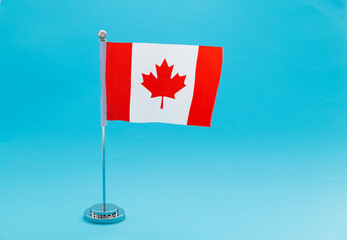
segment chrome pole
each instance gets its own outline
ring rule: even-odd
[[[106,209],[106,186],[105,165],[105,138],[106,112],[105,86],[103,82],[102,84],[101,105],[101,114],[102,136],[102,171],[103,193],[103,210],[105,213]],[[106,58],[105,54],[106,40],[107,32],[103,30],[99,31],[98,35],[100,42],[100,70],[102,82],[104,80],[105,74],[105,67],[106,63],[105,58]]]
[[[107,110],[106,103],[106,75],[105,77],[106,69],[106,50],[107,46],[106,41],[106,33],[104,30],[100,30],[98,34],[100,41],[100,69],[101,91],[101,115],[102,137],[102,169],[103,199],[102,203],[95,204],[89,208],[86,209],[84,213],[84,219],[89,222],[102,224],[117,223],[123,221],[125,218],[125,213],[123,209],[114,204],[110,203],[106,203],[106,178],[105,155],[105,127],[107,123],[106,110]]]
[[[105,92],[105,88],[104,84],[102,84],[101,93],[101,115],[102,137],[102,192],[103,190],[102,196],[103,210],[106,211],[106,178],[105,159],[105,129],[106,121],[105,117],[106,109],[105,110],[106,105]],[[101,76],[104,76],[100,79],[103,79],[105,75],[106,62],[105,60],[106,56],[105,55],[106,35],[107,35],[105,31],[101,30],[98,34],[98,36],[100,40],[100,72]]]

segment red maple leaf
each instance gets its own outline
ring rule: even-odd
[[[165,58],[160,67],[156,64],[157,78],[156,78],[151,71],[149,75],[147,75],[142,73],[143,80],[142,85],[148,90],[152,93],[151,98],[158,97],[162,97],[161,102],[161,109],[163,109],[163,101],[164,97],[168,97],[174,99],[175,99],[175,94],[187,85],[183,84],[187,75],[181,76],[177,73],[172,79],[171,76],[174,65],[168,66]]]

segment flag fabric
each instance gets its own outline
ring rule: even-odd
[[[196,46],[190,45],[154,44],[142,43],[123,43],[101,42],[101,78],[102,94],[101,98],[102,110],[102,126],[106,125],[106,120],[119,120],[138,123],[155,122],[201,126],[210,126],[215,101],[221,73],[223,48],[219,47]]]

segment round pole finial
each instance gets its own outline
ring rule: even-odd
[[[98,36],[100,40],[101,41],[105,41],[107,35],[106,31],[102,30],[100,30],[98,34]]]

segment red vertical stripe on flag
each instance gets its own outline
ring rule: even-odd
[[[220,78],[222,65],[222,61],[223,49],[220,47],[213,47],[199,46],[198,56],[197,60],[194,91],[192,101],[188,118],[187,125],[205,126],[209,127],[211,123],[212,114]]]
[[[107,109],[107,120],[117,120],[130,121],[130,102],[131,80],[132,47],[132,43],[115,43],[107,42],[106,55],[106,87]]]

